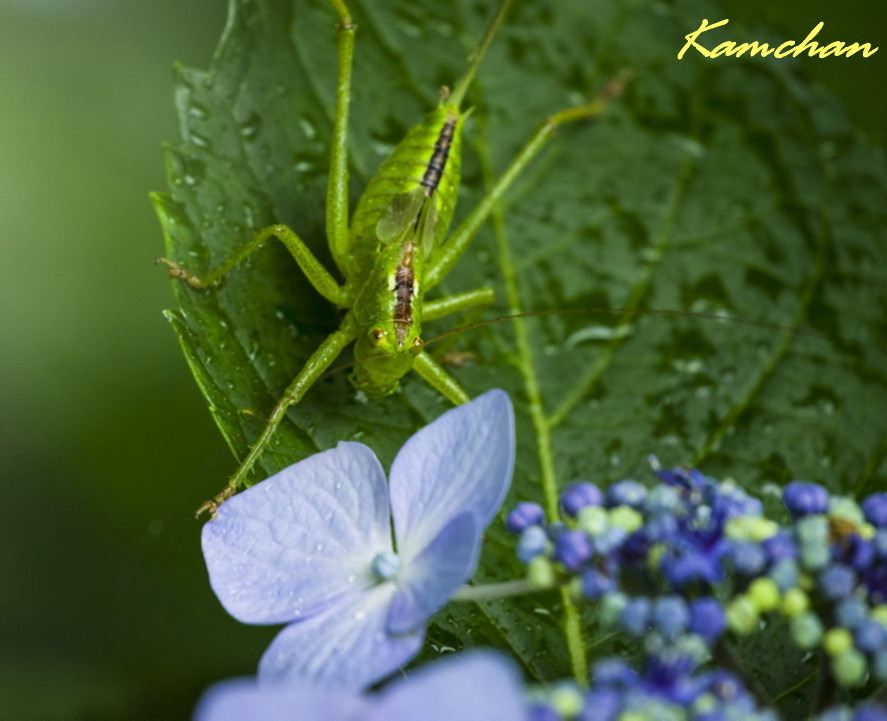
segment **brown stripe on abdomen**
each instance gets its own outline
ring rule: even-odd
[[[439,185],[444,172],[458,121],[460,116],[452,111],[448,116],[439,134],[432,154],[420,183],[425,189],[425,198],[430,197]]]
[[[393,318],[397,343],[402,346],[407,335],[408,327],[413,325],[412,308],[412,299],[414,295],[415,281],[413,262],[413,247],[412,243],[407,243],[404,254],[396,269],[394,282],[395,304]]]

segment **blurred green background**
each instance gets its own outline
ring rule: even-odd
[[[0,403],[0,459],[4,489],[0,511],[0,721],[74,719],[187,719],[200,690],[215,679],[251,672],[275,630],[239,626],[223,612],[207,583],[192,509],[219,487],[233,466],[160,310],[172,304],[166,276],[152,261],[162,250],[161,232],[146,193],[166,187],[159,145],[176,139],[171,63],[206,67],[225,22],[226,3],[216,0],[136,0],[0,0],[0,233],[4,271],[0,291]],[[802,39],[820,19],[826,22],[823,38],[883,44],[883,49],[869,60],[807,62],[810,71],[846,99],[851,116],[870,137],[883,142],[886,128],[887,7],[873,0],[773,3],[735,0],[723,15],[737,21],[766,20],[784,28],[786,37]]]

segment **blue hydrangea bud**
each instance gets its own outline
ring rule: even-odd
[[[618,526],[611,526],[593,540],[594,549],[600,554],[604,555],[608,554],[620,546],[626,540],[628,533],[622,528]]]
[[[608,721],[616,718],[622,706],[622,699],[620,693],[614,689],[604,688],[599,689],[595,688],[586,694],[585,707],[578,717],[576,721]]]
[[[781,530],[774,535],[762,541],[762,546],[767,554],[768,558],[773,562],[778,562],[787,559],[794,559],[797,555],[797,547],[789,532],[785,530]]]
[[[653,604],[651,618],[653,626],[659,631],[666,640],[672,640],[678,637],[686,629],[690,619],[687,604],[681,597],[674,595],[658,597]]]
[[[593,553],[592,544],[584,532],[576,530],[565,530],[558,537],[555,543],[553,557],[571,571],[577,571],[584,563],[590,559]]]
[[[883,560],[887,560],[887,529],[879,529],[875,534],[872,540],[872,547],[878,559]]]
[[[628,506],[634,508],[639,508],[644,504],[647,493],[646,488],[636,481],[627,479],[618,482],[611,485],[607,491],[606,496],[606,505],[611,508],[622,506]]]
[[[878,622],[870,618],[861,622],[854,630],[854,638],[855,644],[859,649],[868,653],[873,654],[887,647],[887,629]]]
[[[666,514],[674,513],[681,505],[681,498],[677,491],[673,488],[664,484],[660,484],[650,491],[647,497],[645,505],[647,512],[653,515]]]
[[[792,516],[796,518],[812,514],[822,514],[827,512],[829,504],[829,495],[827,490],[818,483],[794,481],[786,485],[783,492],[783,502]]]
[[[854,629],[868,617],[868,609],[866,603],[855,597],[851,597],[843,600],[835,607],[835,617],[839,625],[845,628]]]
[[[595,664],[591,676],[594,682],[595,686],[604,686],[629,688],[637,682],[638,678],[637,672],[625,660],[610,657]]]
[[[652,607],[649,599],[645,597],[636,597],[629,600],[622,612],[620,619],[620,625],[634,635],[639,636],[645,633],[650,624]]]
[[[603,500],[603,495],[600,490],[595,484],[588,482],[576,482],[567,487],[562,493],[560,499],[560,506],[565,515],[572,518],[584,507],[601,505]]]
[[[721,605],[714,597],[705,597],[693,601],[690,606],[689,623],[690,630],[712,643],[718,639],[726,628],[726,619]]]
[[[887,493],[882,492],[871,495],[862,502],[862,510],[866,520],[877,528],[887,528]]]
[[[819,584],[822,595],[829,600],[836,601],[850,595],[856,585],[857,580],[855,572],[846,566],[842,565],[833,565],[821,572],[819,579]]]
[[[519,534],[530,526],[543,524],[545,519],[545,515],[541,506],[537,503],[524,501],[517,504],[513,510],[508,515],[506,522],[506,528],[512,533]]]
[[[864,702],[853,711],[852,721],[887,721],[887,709],[877,703],[871,702]]]
[[[581,588],[583,596],[590,600],[596,600],[605,594],[614,591],[618,588],[618,580],[596,569],[592,568],[584,571],[581,577]]]
[[[603,626],[611,626],[616,624],[628,602],[628,597],[621,591],[606,592],[601,599],[600,608],[600,621]]]
[[[843,548],[842,560],[856,569],[860,571],[865,571],[871,566],[875,558],[875,550],[872,542],[857,535],[852,535],[847,541]]]
[[[785,559],[774,564],[770,569],[768,573],[769,577],[776,583],[780,592],[783,593],[797,586],[800,580],[800,573],[797,565],[795,561],[790,559]]]
[[[673,538],[678,532],[678,522],[674,515],[663,514],[652,518],[648,520],[645,526],[644,532],[647,538],[650,543],[657,543],[666,542]]]
[[[729,556],[731,562],[737,573],[750,576],[760,573],[766,565],[766,555],[761,546],[751,542],[735,542],[731,545]]]
[[[521,534],[516,545],[516,553],[519,559],[522,563],[527,564],[534,558],[542,554],[545,549],[549,539],[544,529],[536,524],[525,529]]]

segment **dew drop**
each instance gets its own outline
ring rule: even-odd
[[[193,117],[201,119],[207,117],[208,114],[206,108],[199,104],[192,101],[188,108],[188,114]]]
[[[294,170],[302,174],[310,174],[317,168],[317,164],[316,160],[313,156],[309,156],[305,154],[300,154],[297,158],[293,166]]]
[[[239,133],[244,139],[251,140],[257,136],[260,130],[262,121],[261,117],[256,113],[251,113],[247,120],[239,125]]]
[[[242,207],[244,218],[245,225],[248,227],[255,227],[255,222],[253,210],[251,206],[247,203],[243,203]]]
[[[307,139],[314,140],[317,136],[317,128],[313,121],[307,116],[304,115],[299,117],[298,121],[299,125]]]
[[[689,374],[696,374],[702,371],[704,367],[703,362],[699,359],[692,359],[690,360],[677,360],[673,363],[673,367],[676,371]]]
[[[200,148],[206,149],[210,149],[211,145],[209,141],[205,138],[195,133],[191,133],[187,139],[194,145]]]

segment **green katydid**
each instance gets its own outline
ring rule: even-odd
[[[353,384],[371,398],[389,394],[411,368],[456,405],[470,399],[454,379],[422,349],[422,323],[493,301],[493,290],[484,288],[426,302],[423,297],[449,273],[512,182],[550,139],[558,125],[596,116],[619,90],[622,79],[613,80],[592,102],[557,112],[541,124],[488,193],[447,239],[447,232],[454,213],[459,182],[462,135],[465,114],[460,108],[476,71],[512,0],[504,0],[452,92],[443,92],[440,105],[406,135],[368,183],[349,222],[347,180],[348,152],[347,133],[350,98],[350,82],[356,27],[343,0],[329,0],[338,15],[338,77],[326,211],[326,230],[332,256],[345,281],[340,285],[294,231],[280,223],[263,229],[226,261],[206,274],[194,275],[172,260],[158,259],[168,266],[170,275],[198,289],[210,287],[272,236],[284,243],[313,287],[326,299],[346,312],[340,326],[317,348],[277,402],[263,430],[223,491],[199,509],[214,512],[218,505],[244,485],[249,472],[266,447],[289,407],[298,402],[350,342],[354,342],[355,369],[351,376]]]

